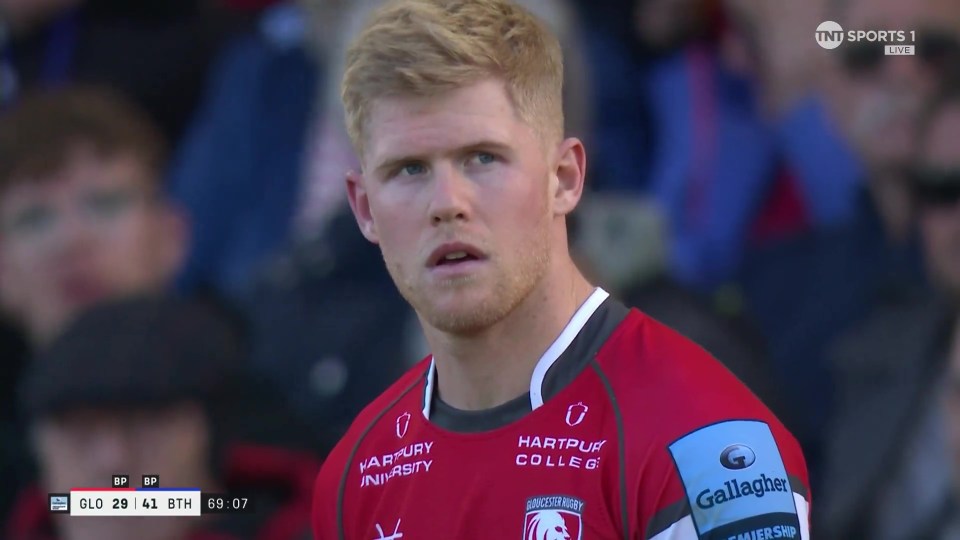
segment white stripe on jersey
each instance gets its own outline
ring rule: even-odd
[[[598,286],[594,291],[575,313],[568,324],[539,360],[532,375],[530,389],[531,409],[535,410],[543,405],[543,394],[542,387],[546,374],[568,347],[600,305],[609,297],[609,293]]]

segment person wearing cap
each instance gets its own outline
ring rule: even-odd
[[[18,399],[29,420],[30,439],[36,451],[42,486],[24,493],[2,538],[14,540],[88,540],[118,539],[161,540],[308,539],[311,490],[318,464],[304,455],[267,446],[238,445],[235,436],[249,417],[237,414],[250,397],[242,350],[234,330],[207,307],[177,299],[146,295],[102,304],[83,313],[31,364],[19,387]],[[133,479],[145,474],[158,474],[161,486],[198,487],[204,492],[242,493],[250,497],[255,513],[224,518],[54,517],[47,510],[45,492],[66,492],[75,487],[106,486],[113,474],[127,474]]]
[[[814,537],[828,540],[861,537],[881,540],[957,538],[947,532],[957,514],[949,472],[960,464],[960,397],[957,381],[957,311],[960,306],[960,156],[955,149],[960,136],[960,96],[948,95],[929,110],[916,148],[917,157],[907,184],[915,207],[917,229],[926,270],[933,288],[915,287],[892,291],[878,300],[879,306],[860,324],[832,346],[833,365],[837,376],[839,401],[829,436],[820,533]]]

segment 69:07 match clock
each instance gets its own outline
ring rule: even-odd
[[[249,513],[253,512],[253,506],[249,497],[225,494],[202,494],[202,513],[209,513],[213,514],[222,513]]]

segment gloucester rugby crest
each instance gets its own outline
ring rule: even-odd
[[[523,540],[582,540],[582,513],[585,502],[576,498],[565,496],[539,496],[527,499]]]

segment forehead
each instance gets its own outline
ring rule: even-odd
[[[367,124],[366,164],[374,166],[384,161],[401,156],[439,153],[483,141],[491,141],[510,146],[520,145],[532,138],[533,132],[518,116],[503,83],[493,80],[487,80],[431,97],[393,96],[377,99],[372,105]]]
[[[42,175],[24,175],[14,179],[10,186],[4,189],[2,203],[5,207],[12,201],[50,197],[77,189],[92,186],[109,185],[113,186],[120,185],[148,189],[152,177],[147,168],[132,154],[125,153],[104,156],[89,149],[76,149],[60,167]]]
[[[960,152],[958,152],[958,146],[960,139],[960,103],[954,103],[938,111],[928,126],[928,130],[923,139],[925,143],[922,152],[924,162],[929,165],[950,168],[960,168]]]
[[[960,3],[956,0],[850,0],[846,12],[846,21],[843,25],[845,30],[885,30],[920,31],[926,28],[946,28],[960,31]]]

